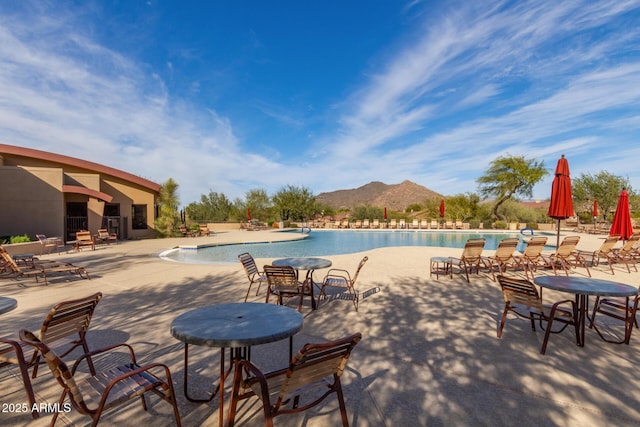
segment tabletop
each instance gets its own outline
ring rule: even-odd
[[[290,266],[296,269],[310,270],[326,268],[330,267],[333,263],[329,260],[324,258],[310,257],[292,257],[288,258],[284,258],[273,261],[272,265],[277,266]]]
[[[175,318],[171,325],[171,333],[175,338],[188,344],[207,346],[212,347],[235,348],[244,347],[278,341],[292,336],[303,328],[303,316],[297,311],[285,306],[261,303],[227,303],[207,306],[189,311]]]
[[[534,279],[535,284],[545,288],[582,295],[624,297],[636,295],[638,293],[638,289],[632,286],[625,284],[611,281],[585,277],[563,276],[542,276]]]
[[[17,300],[7,297],[0,297],[0,314],[8,312],[16,308],[17,306]]]

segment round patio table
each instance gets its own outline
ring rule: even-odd
[[[534,279],[534,283],[542,288],[546,288],[562,292],[575,294],[577,309],[575,320],[577,324],[579,333],[576,339],[579,346],[583,347],[585,343],[585,326],[588,309],[588,296],[628,297],[637,295],[638,289],[632,286],[622,283],[598,279],[584,277],[564,276],[542,276]]]
[[[223,424],[224,394],[224,382],[237,360],[249,358],[250,347],[254,345],[269,343],[289,338],[290,342],[290,358],[291,360],[292,337],[303,328],[303,316],[298,312],[288,307],[271,304],[257,303],[228,303],[207,306],[189,311],[175,318],[171,325],[171,332],[172,336],[185,343],[185,355],[184,390],[185,397],[191,402],[207,402],[212,400],[215,395],[219,394],[220,403],[219,410],[219,425]],[[208,399],[194,399],[188,393],[188,348],[190,344],[195,345],[221,348],[220,373],[219,386]],[[224,356],[226,347],[231,349],[231,363],[229,369],[225,372],[225,360]]]
[[[0,314],[2,314],[10,311],[16,308],[17,306],[17,300],[7,297],[0,297]]]
[[[314,296],[314,287],[313,274],[315,270],[331,267],[332,263],[329,259],[313,257],[291,257],[289,258],[285,258],[274,260],[272,265],[281,267],[284,266],[289,266],[297,270],[305,270],[307,271],[305,279],[305,283],[309,284],[311,299],[312,310],[316,310],[316,302]]]

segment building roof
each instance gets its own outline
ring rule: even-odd
[[[72,166],[88,170],[94,172],[111,176],[125,180],[156,192],[160,191],[161,185],[151,181],[121,170],[84,160],[68,156],[22,147],[0,144],[0,155],[5,154],[31,158],[48,161],[65,165]]]

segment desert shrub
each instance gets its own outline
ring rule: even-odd
[[[30,242],[31,240],[26,234],[24,235],[11,236],[10,241],[10,243],[21,243]]]
[[[495,222],[495,228],[498,229],[507,229],[508,227],[507,223],[504,221],[499,220]]]

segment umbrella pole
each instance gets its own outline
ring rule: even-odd
[[[557,231],[557,241],[556,248],[560,247],[559,246],[560,240],[560,224],[561,220],[559,219],[558,218]]]

